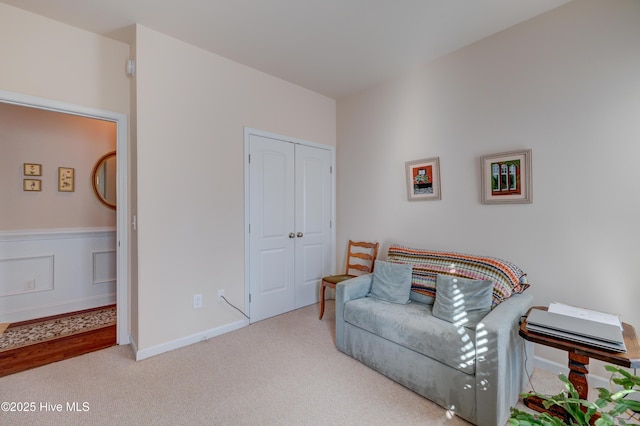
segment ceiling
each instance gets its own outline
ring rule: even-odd
[[[4,3],[90,31],[127,42],[133,24],[137,23],[329,97],[337,99],[383,81],[413,66],[427,62],[564,4],[570,0],[80,0],[0,0]]]

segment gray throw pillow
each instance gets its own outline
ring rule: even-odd
[[[411,288],[412,268],[412,264],[397,264],[376,260],[373,275],[372,287],[369,296],[382,300],[394,303],[403,304],[407,304],[409,300]]]
[[[493,282],[488,280],[475,280],[444,275],[437,275],[436,284],[436,294],[434,306],[432,311],[433,315],[441,319],[461,326],[474,328],[487,313],[491,310],[492,300]]]

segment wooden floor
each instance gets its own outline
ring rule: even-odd
[[[0,377],[59,361],[116,345],[116,324],[105,327],[30,345],[0,352]],[[29,321],[32,322],[42,321],[43,319]],[[23,322],[19,325],[23,325],[29,322]]]

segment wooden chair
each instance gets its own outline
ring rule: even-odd
[[[344,274],[328,276],[322,278],[320,301],[320,312],[319,319],[323,318],[325,303],[324,297],[325,295],[325,288],[328,287],[335,290],[337,283],[350,279],[363,274],[372,272],[379,247],[379,243],[359,242],[355,242],[349,239],[346,264],[346,270]]]

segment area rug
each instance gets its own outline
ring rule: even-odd
[[[61,315],[45,318],[41,320],[20,322],[22,323],[9,324],[4,333],[0,333],[0,352],[11,350],[85,332],[98,329],[116,324],[116,305],[112,305],[85,311],[76,312],[68,315]]]

